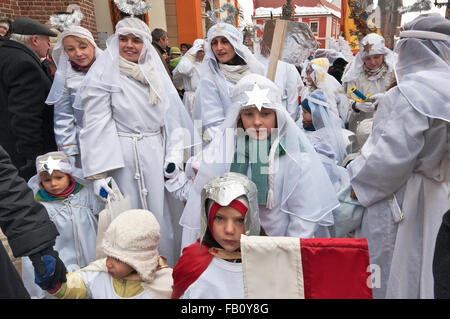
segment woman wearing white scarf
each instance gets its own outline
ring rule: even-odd
[[[193,115],[193,119],[201,121],[203,140],[208,143],[213,137],[215,133],[219,131],[219,126],[224,120],[230,108],[231,102],[231,92],[236,83],[244,76],[251,73],[256,73],[264,75],[264,67],[243,43],[243,37],[241,32],[237,28],[230,24],[221,22],[211,27],[208,32],[207,38],[205,41],[205,55],[200,73],[202,77],[199,88],[196,92]],[[231,50],[228,54],[224,54],[225,50],[223,47],[231,44]]]
[[[80,96],[81,105],[84,111],[84,125],[80,135],[83,173],[86,178],[94,179],[94,188],[97,196],[102,188],[106,190],[110,196],[114,197],[114,193],[107,184],[106,177],[113,177],[124,195],[131,198],[132,208],[150,209],[154,214],[161,226],[161,238],[159,249],[170,265],[174,265],[178,258],[177,229],[178,225],[177,214],[181,214],[182,203],[174,200],[164,189],[164,170],[171,163],[175,163],[175,173],[170,177],[176,180],[177,174],[183,167],[183,151],[193,145],[194,135],[192,122],[163,66],[157,53],[151,44],[152,40],[150,30],[146,24],[137,18],[125,18],[116,24],[116,32],[107,41],[107,48],[102,56],[96,61],[83,84]]]
[[[65,152],[74,165],[76,159],[76,166],[80,165],[79,135],[82,125],[83,111],[74,106],[75,98],[83,80],[90,67],[102,51],[97,45],[90,31],[80,26],[73,25],[66,28],[59,37],[57,42],[54,47],[52,55],[53,59],[56,63],[57,69],[51,90],[47,98],[46,103],[50,105],[54,105],[54,122],[55,138],[59,149]]]
[[[354,86],[365,95],[371,94],[373,102],[368,101],[364,103],[354,102],[348,120],[349,130],[355,133],[359,122],[365,119],[373,118],[377,101],[380,96],[378,93],[384,93],[391,82],[393,74],[393,70],[396,59],[396,56],[390,49],[386,48],[384,38],[375,33],[370,33],[361,40],[359,46],[359,52],[351,62],[347,65],[342,78],[342,83],[345,93],[348,94],[349,89]],[[358,151],[363,145],[353,145],[353,152]]]

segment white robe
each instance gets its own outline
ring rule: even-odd
[[[79,135],[81,130],[83,114],[83,111],[73,107],[76,95],[81,84],[85,77],[84,73],[75,71],[71,68],[68,69],[65,81],[65,88],[60,99],[58,101],[54,106],[54,127],[56,143],[59,149],[63,151],[67,155],[80,155],[79,144]]]
[[[132,208],[145,208],[144,204],[156,216],[161,228],[161,237],[159,247],[160,254],[166,258],[169,265],[174,266],[179,256],[179,242],[181,234],[181,230],[178,223],[183,207],[182,203],[176,200],[165,190],[163,173],[165,162],[173,162],[182,168],[182,153],[170,151],[165,139],[165,111],[171,98],[180,98],[169,96],[156,105],[149,105],[149,87],[120,74],[121,85],[124,89],[117,92],[110,92],[106,90],[94,87],[90,87],[80,93],[85,112],[84,123],[80,136],[83,172],[86,177],[105,172],[115,180],[124,196],[130,196]]]
[[[450,164],[450,127],[448,122],[427,117],[416,111],[407,101],[397,88],[393,88],[381,99],[374,121],[374,130],[362,149],[362,155],[350,163],[348,167],[353,189],[362,205],[366,207],[359,236],[367,238],[368,242],[371,264],[375,264],[375,279],[373,292],[375,298],[434,298],[432,264],[436,236],[442,221],[442,216],[450,207]]]
[[[199,278],[188,287],[180,299],[244,299],[244,287],[242,267],[242,263],[232,263],[214,256],[207,268],[199,277]]]
[[[376,80],[372,81],[368,80],[363,70],[356,80],[342,83],[343,87],[344,93],[348,95],[348,92],[351,87],[356,86],[357,89],[365,95],[373,95],[377,93],[384,93],[391,82],[392,76],[392,70],[388,70],[385,76]],[[356,133],[356,129],[359,122],[365,119],[369,118],[373,118],[374,112],[362,112],[357,113],[353,111],[350,106],[348,117],[349,130]],[[360,150],[359,148],[355,148],[354,151]],[[354,102],[351,100],[350,105]]]
[[[68,271],[75,271],[86,266],[90,263],[95,260],[96,254],[97,216],[103,206],[93,193],[90,185],[87,182],[80,191],[63,200],[45,201],[40,202],[47,210],[49,217],[56,226],[59,234],[56,238],[54,249],[58,252]],[[33,299],[48,298],[53,298],[44,292],[34,281],[35,278],[33,265],[28,257],[22,257],[22,279],[27,290]],[[36,192],[40,189],[31,183],[37,179],[35,177],[30,180],[29,186]]]
[[[199,84],[200,80],[200,69],[201,62],[196,60],[193,64],[187,57],[183,57],[173,72],[173,80],[177,88],[184,88],[183,102],[185,106],[188,113],[192,116],[194,105],[195,96],[195,92]]]

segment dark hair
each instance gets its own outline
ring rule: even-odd
[[[243,58],[242,58],[236,53],[234,57],[229,61],[224,64],[233,65],[245,65],[247,64]]]
[[[192,48],[192,45],[187,43],[181,43],[180,46],[180,50],[182,46],[184,46],[188,49]]]
[[[160,28],[156,28],[151,32],[152,40],[156,42],[157,42],[161,39],[166,37],[167,36],[167,32],[164,30]]]

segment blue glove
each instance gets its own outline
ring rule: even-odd
[[[40,286],[44,290],[50,290],[54,289],[57,284],[61,282],[66,282],[66,275],[67,271],[65,265],[58,256],[58,253],[52,248],[48,248],[40,252],[29,256],[30,260],[31,260],[35,270],[35,283]]]

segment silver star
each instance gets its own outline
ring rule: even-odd
[[[247,102],[244,106],[255,105],[258,109],[260,112],[264,103],[271,103],[271,102],[267,97],[268,91],[269,93],[269,88],[265,89],[262,89],[255,83],[252,91],[245,91],[245,93],[248,97],[249,98]]]
[[[60,168],[59,164],[61,161],[61,159],[55,160],[50,156],[49,156],[47,160],[42,162],[44,170],[48,172],[51,175],[54,170],[60,170]]]

